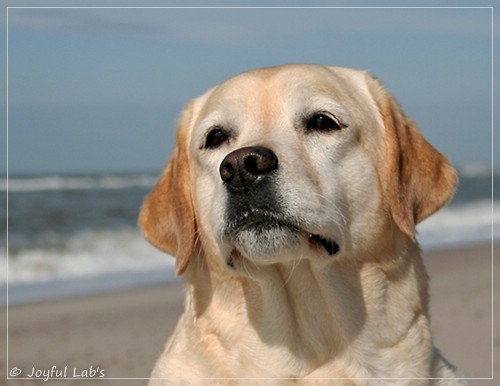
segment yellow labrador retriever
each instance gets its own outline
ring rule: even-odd
[[[185,311],[152,372],[151,385],[208,384],[289,384],[304,378],[304,384],[366,385],[371,384],[455,384],[461,382],[452,368],[433,346],[429,325],[428,280],[415,237],[415,225],[442,207],[453,194],[457,175],[447,159],[430,145],[379,82],[364,71],[315,65],[288,65],[251,71],[222,83],[188,104],[180,117],[176,147],[158,183],[145,200],[139,221],[146,238],[155,246],[176,257],[177,275],[184,275],[186,287]]]

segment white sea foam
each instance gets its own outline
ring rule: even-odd
[[[110,175],[88,176],[61,176],[55,175],[51,176],[31,177],[20,177],[0,178],[0,191],[19,192],[54,191],[57,190],[77,190],[100,189],[120,189],[138,187],[149,187],[153,186],[159,176],[148,174],[134,174],[132,175]]]
[[[484,163],[479,162],[477,163],[471,163],[460,167],[459,170],[460,175],[464,177],[473,178],[490,177],[492,174],[492,169],[491,165]],[[493,168],[493,173],[496,177],[500,176],[500,168],[498,167]]]
[[[436,249],[448,247],[489,242],[500,239],[500,203],[487,200],[483,200],[447,207],[446,207],[417,226],[418,236],[420,243],[424,248],[431,249]]]
[[[137,272],[160,269],[174,271],[174,259],[157,250],[145,241],[139,231],[132,229],[122,230],[94,230],[82,231],[68,237],[63,246],[56,248],[25,248],[15,253],[11,253],[8,258],[8,271],[7,267],[7,258],[4,250],[0,252],[0,270],[3,275],[0,279],[0,283],[7,281],[12,284],[38,282],[64,278],[79,278],[119,272],[128,272],[132,275]]]

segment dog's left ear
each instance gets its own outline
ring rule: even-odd
[[[385,128],[387,143],[386,155],[388,162],[386,171],[387,175],[385,179],[388,183],[386,192],[388,196],[391,215],[397,226],[412,240],[415,236],[415,228],[417,224],[438,210],[448,202],[453,195],[457,181],[456,172],[446,157],[436,150],[421,134],[415,122],[405,116],[400,106],[376,79],[370,77],[369,84],[383,121]]]
[[[163,173],[155,186],[145,199],[139,217],[139,224],[146,239],[159,249],[171,255],[176,257],[176,272],[178,276],[184,273],[194,252],[196,232],[196,223],[191,194],[191,181],[187,146],[187,131],[192,119],[193,101],[182,113],[179,121],[177,133],[177,145]]]

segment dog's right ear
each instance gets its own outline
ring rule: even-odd
[[[143,203],[139,218],[139,224],[146,239],[157,248],[171,255],[176,257],[176,272],[178,276],[184,273],[194,252],[196,232],[196,222],[191,193],[191,179],[189,165],[187,135],[193,116],[193,101],[184,110],[180,118],[177,131],[177,143],[172,155],[165,168],[159,180],[153,189],[148,195]]]

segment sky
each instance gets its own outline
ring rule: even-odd
[[[0,138],[0,146],[8,151],[8,157],[2,157],[0,174],[5,174],[8,160],[9,175],[28,174],[155,171],[162,168],[173,147],[177,117],[184,104],[226,78],[251,69],[287,63],[316,63],[354,67],[372,72],[400,102],[408,116],[417,121],[425,137],[459,167],[475,164],[488,165],[492,163],[492,120],[499,122],[498,108],[492,113],[492,96],[498,101],[498,86],[493,91],[492,60],[498,63],[498,9],[492,9],[492,1],[224,1],[119,1],[69,0],[7,1],[2,1],[2,62],[7,63],[6,76],[0,83],[7,92],[0,97],[5,133]],[[178,7],[182,8],[123,8],[131,6]],[[324,5],[349,8],[310,8]],[[494,164],[500,164],[500,156],[495,152]],[[361,8],[365,5],[397,8]],[[412,5],[423,6],[431,8],[406,8]],[[493,145],[500,143],[497,134]],[[497,32],[492,34],[493,22]]]

